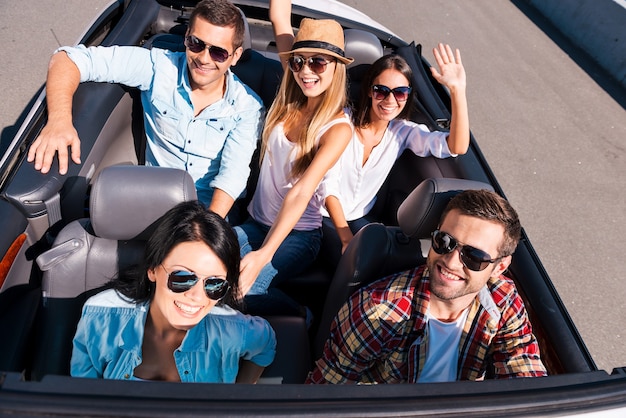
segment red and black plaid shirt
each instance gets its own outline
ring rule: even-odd
[[[426,314],[430,298],[428,269],[422,267],[391,275],[355,292],[339,311],[332,324],[330,337],[326,343],[323,354],[308,377],[307,383],[415,383],[425,363],[428,342]],[[531,377],[546,376],[546,370],[540,359],[539,348],[523,303],[512,281],[504,276],[489,279],[487,284],[479,293],[470,308],[459,345],[458,380],[484,380],[488,365],[492,365],[495,378]]]

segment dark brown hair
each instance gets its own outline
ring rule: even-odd
[[[453,197],[448,204],[442,214],[440,221],[441,224],[449,212],[454,209],[458,210],[461,214],[501,224],[504,228],[504,237],[499,247],[499,257],[509,256],[514,252],[521,237],[521,225],[517,213],[506,199],[493,192],[486,190],[466,190]]]
[[[177,244],[189,242],[201,242],[205,244],[213,251],[226,267],[227,273],[226,278],[230,285],[230,291],[217,305],[227,304],[238,309],[239,276],[240,262],[240,250],[237,237],[232,227],[225,220],[215,213],[205,208],[203,204],[198,201],[189,201],[178,204],[167,212],[158,220],[156,229],[148,239],[142,264],[121,272],[119,276],[111,281],[111,286],[127,298],[138,303],[152,300],[155,292],[155,284],[149,280],[147,271],[156,269]]]
[[[241,11],[228,0],[203,0],[196,5],[191,15],[189,21],[189,30],[190,32],[197,18],[201,18],[213,25],[221,27],[232,27],[236,30],[233,40],[233,49],[237,49],[243,44],[245,29],[243,18]]]

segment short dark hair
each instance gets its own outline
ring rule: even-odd
[[[113,288],[126,297],[135,302],[144,302],[152,300],[155,290],[155,284],[148,279],[148,271],[158,268],[176,245],[187,242],[201,242],[207,245],[223,263],[227,271],[227,279],[231,288],[226,297],[221,300],[219,304],[225,303],[231,306],[238,307],[240,256],[240,250],[237,237],[233,229],[222,217],[207,209],[198,201],[189,201],[178,204],[163,215],[157,222],[157,226],[147,242],[142,264],[123,272],[111,282]]]
[[[213,25],[221,27],[234,27],[235,33],[232,44],[234,49],[239,48],[243,43],[245,31],[245,25],[242,13],[237,7],[227,0],[203,0],[196,5],[190,16],[189,23],[189,30],[191,30],[197,18],[202,18]]]
[[[405,75],[411,87],[412,71],[405,59],[398,55],[392,54],[388,54],[376,60],[367,71],[361,85],[361,92],[357,108],[353,111],[353,122],[356,127],[362,127],[366,126],[371,122],[370,118],[371,100],[370,93],[374,80],[384,71],[390,69],[394,69]],[[412,91],[402,112],[396,117],[400,119],[407,119],[410,113],[414,94]]]
[[[521,225],[517,213],[507,200],[495,193],[487,190],[465,190],[452,198],[443,212],[440,221],[441,224],[449,212],[455,209],[464,215],[476,217],[481,219],[498,223],[504,227],[504,237],[499,247],[499,258],[513,254],[517,246],[521,236]]]

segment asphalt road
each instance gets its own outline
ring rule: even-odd
[[[374,18],[404,39],[415,40],[424,46],[425,55],[432,61],[431,49],[440,41],[460,48],[468,76],[468,97],[472,130],[507,196],[518,211],[525,229],[599,368],[608,370],[626,365],[626,287],[622,282],[625,268],[624,241],[626,234],[625,196],[626,174],[626,92],[604,76],[598,68],[559,36],[542,19],[527,11],[520,1],[370,0],[343,0]],[[82,1],[78,0],[40,0],[36,2],[4,2],[0,7],[0,49],[3,57],[0,69],[0,127],[4,127],[3,142],[8,137],[25,105],[29,102],[44,80],[49,56],[56,46],[75,43],[84,29],[109,2],[101,0]]]

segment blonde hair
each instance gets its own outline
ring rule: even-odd
[[[332,81],[328,89],[322,93],[322,100],[310,119],[305,122],[306,128],[301,130],[300,136],[296,140],[298,152],[290,174],[292,178],[297,178],[304,173],[312,161],[316,151],[315,140],[322,127],[334,118],[347,104],[347,78],[346,65],[339,61],[335,61],[336,63]],[[306,104],[307,98],[297,83],[293,74],[290,70],[286,69],[276,97],[268,112],[262,138],[260,158],[261,164],[267,149],[269,136],[273,129],[281,122],[287,123],[296,116],[296,111]]]

